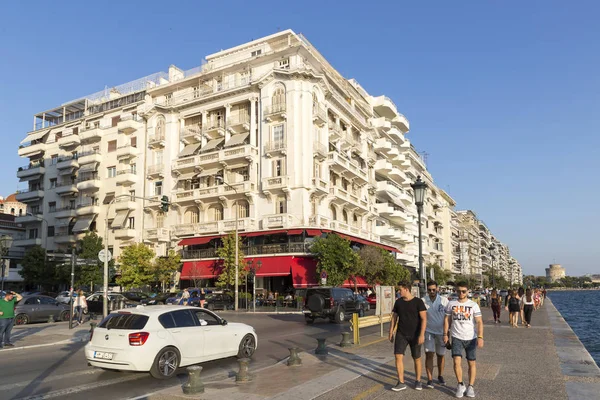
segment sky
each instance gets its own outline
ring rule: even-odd
[[[507,244],[526,274],[543,275],[548,263],[561,263],[572,276],[600,272],[599,228],[600,166],[599,112],[600,88],[600,31],[597,24],[600,3],[592,1],[412,1],[311,1],[203,2],[189,1],[161,2],[148,0],[119,2],[42,1],[6,2],[0,14],[0,155],[0,193],[5,196],[22,187],[15,175],[18,167],[28,162],[17,155],[18,144],[32,128],[33,115],[77,98],[160,71],[167,71],[171,63],[185,70],[201,65],[204,56],[289,28],[304,34],[344,77],[356,79],[371,95],[387,94],[410,121],[411,129],[407,136],[420,152],[427,152],[427,165],[437,185],[456,199],[458,209],[472,209],[498,239]]]

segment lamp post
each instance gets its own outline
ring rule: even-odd
[[[495,245],[493,244],[491,244],[488,249],[489,249],[490,253],[491,260],[492,276],[492,288],[495,288],[495,283],[494,264],[495,256],[493,253],[495,249]]]
[[[220,182],[235,191],[236,196],[235,205],[236,205],[235,216],[235,302],[234,307],[235,311],[238,311],[239,303],[239,290],[238,288],[239,284],[239,259],[238,228],[238,211],[237,207],[238,203],[237,194],[238,194],[237,189],[226,182],[223,177],[219,176],[215,176],[215,181]]]
[[[2,265],[1,269],[2,275],[1,282],[1,286],[0,290],[4,291],[4,285],[7,265],[6,267],[7,260],[6,257],[8,256],[9,250],[12,245],[13,241],[12,237],[8,235],[3,235],[0,239],[0,253],[2,257]]]
[[[418,220],[418,246],[419,260],[418,260],[420,280],[420,297],[423,297],[425,294],[425,278],[426,280],[425,271],[423,265],[422,238],[421,216],[423,209],[425,195],[427,188],[427,184],[423,181],[422,181],[420,176],[418,176],[416,181],[411,185],[414,193],[414,198],[415,204],[417,208]]]

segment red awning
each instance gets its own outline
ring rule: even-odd
[[[307,236],[321,236],[322,232],[321,230],[317,229],[307,229],[306,232],[307,232]]]
[[[359,276],[356,280],[357,280],[357,287],[367,287],[369,286],[365,279],[364,278]],[[348,287],[353,288],[354,286],[354,280],[352,279],[347,279],[342,286],[344,287]]]
[[[318,285],[316,267],[317,267],[317,263],[316,259],[309,257],[295,257],[291,260],[292,278],[293,286],[296,288],[309,287]]]
[[[223,236],[221,235],[214,235],[212,236],[208,236],[198,237],[188,238],[182,239],[179,243],[180,246],[189,245],[196,245],[205,244],[209,242],[210,240],[220,238]]]
[[[288,235],[298,235],[303,233],[304,229],[292,229],[287,232]]]
[[[181,279],[209,279],[217,277],[220,273],[222,268],[222,260],[205,260],[203,261],[194,261],[184,262],[181,274]]]
[[[263,232],[250,232],[243,235],[246,237],[253,237],[262,236],[263,234]]]
[[[256,275],[258,277],[288,276],[290,273],[290,261],[292,260],[292,256],[277,256],[275,257],[263,257],[259,259],[262,263],[261,268],[257,270]]]

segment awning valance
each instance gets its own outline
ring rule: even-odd
[[[51,131],[51,129],[47,129],[29,135],[20,142],[20,144],[28,143],[29,142],[40,139]]]
[[[220,168],[214,168],[212,169],[205,169],[201,172],[198,175],[198,177],[208,176],[215,175],[222,169]]]
[[[288,235],[299,235],[303,233],[304,229],[292,229],[287,232]]]
[[[180,241],[179,244],[180,246],[195,245],[205,244],[209,242],[213,239],[221,238],[223,236],[221,235],[214,235],[210,236],[196,237],[190,238],[186,238]]]
[[[203,147],[201,149],[202,152],[208,152],[218,148],[216,147],[224,141],[224,138],[216,138],[218,139],[213,139],[211,140]]]
[[[186,145],[182,151],[180,152],[179,157],[184,157],[192,155],[199,149],[201,145],[200,143],[196,143],[194,144]]]
[[[121,229],[124,225],[127,218],[130,212],[130,210],[120,210],[118,211],[117,211],[116,215],[112,222],[111,227],[114,229]]]
[[[79,172],[80,174],[84,172],[93,172],[97,170],[98,164],[97,162],[93,162],[91,163],[82,165],[79,169]]]
[[[179,175],[178,180],[182,181],[183,180],[188,180],[193,178],[197,176],[199,174],[196,172],[190,172],[188,173],[187,173]]]
[[[256,271],[256,277],[262,277],[286,276],[290,275],[290,271],[291,267],[290,263],[293,257],[289,256],[283,256],[279,257],[278,256],[274,257],[263,257],[259,259],[262,263],[261,268]]]
[[[238,145],[243,143],[249,135],[249,133],[241,133],[243,134],[239,134],[232,136],[228,142],[226,142],[224,146],[227,147]]]
[[[78,218],[72,230],[77,233],[89,231],[91,223],[92,223],[95,218],[95,216],[89,216],[85,217],[82,217]]]
[[[307,229],[307,236],[321,236],[322,232],[321,230],[317,229]]]
[[[184,261],[180,279],[186,280],[195,279],[211,279],[217,277],[221,273],[222,267],[222,260],[204,260],[202,261],[193,261],[185,262]]]

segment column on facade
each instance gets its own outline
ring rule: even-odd
[[[250,99],[250,146],[257,146],[257,137],[258,133],[257,124],[256,112],[257,108],[257,99],[258,98],[254,97]]]
[[[225,132],[224,143],[226,143],[230,140],[231,136],[231,134],[228,129],[231,116],[231,105],[226,103],[225,108],[225,117],[224,115],[225,121],[225,125],[226,127]]]
[[[201,137],[201,148],[205,147],[207,143],[207,139],[205,135],[204,134],[204,130],[207,129],[208,125],[208,113],[207,111],[203,111],[202,114],[202,129],[203,131]]]

